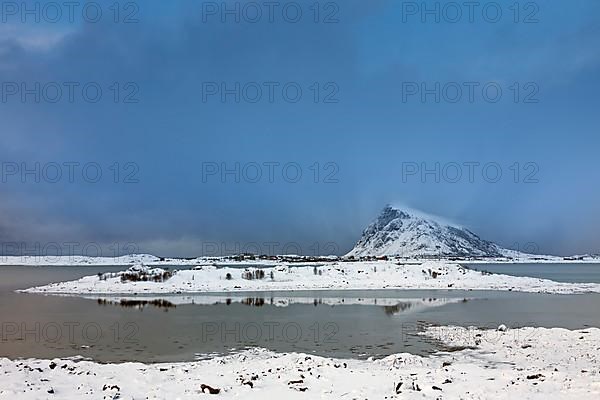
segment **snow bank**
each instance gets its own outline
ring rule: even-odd
[[[440,261],[415,262],[404,264],[387,261],[375,262],[343,262],[328,263],[315,267],[299,267],[283,264],[271,267],[262,268],[264,279],[246,279],[242,278],[253,270],[227,267],[201,266],[196,269],[179,271],[172,277],[164,282],[122,282],[120,278],[101,279],[97,276],[88,276],[75,281],[56,283],[44,286],[27,289],[22,292],[60,294],[172,294],[213,292],[270,291],[303,290],[424,289],[495,290],[550,293],[566,293],[600,292],[600,284],[592,283],[563,283],[537,278],[519,277],[475,271],[464,268],[457,264]]]
[[[433,338],[446,340],[452,346],[477,346],[458,351],[444,352],[427,357],[399,353],[380,360],[346,360],[326,358],[303,354],[278,354],[262,349],[253,349],[234,355],[189,363],[157,364],[148,365],[137,363],[113,364],[99,364],[87,361],[57,360],[16,360],[0,359],[1,382],[0,399],[25,399],[58,398],[65,399],[100,398],[247,399],[283,398],[288,399],[419,399],[426,398],[463,399],[600,399],[600,329],[593,328],[579,331],[537,328],[510,329],[504,332],[448,327],[431,329],[425,333]],[[220,393],[212,395],[208,393],[210,389]]]

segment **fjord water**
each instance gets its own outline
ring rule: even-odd
[[[102,272],[117,272],[124,267],[87,267],[0,267],[0,357],[19,358],[47,358],[80,356],[103,362],[137,361],[146,362],[169,361],[186,361],[234,352],[249,347],[263,347],[276,351],[295,351],[342,358],[380,357],[399,352],[423,354],[435,351],[439,345],[415,334],[426,324],[475,326],[495,328],[499,325],[560,327],[575,329],[600,325],[600,309],[597,305],[600,298],[599,294],[557,295],[505,292],[429,290],[321,291],[276,292],[231,294],[212,294],[208,302],[206,294],[190,296],[195,304],[172,304],[175,296],[160,296],[161,302],[142,298],[122,303],[119,298],[107,299],[39,295],[15,293],[16,289],[73,279]],[[304,299],[300,304],[292,300],[288,306],[281,306],[276,299]]]
[[[582,263],[560,264],[525,263],[513,264],[505,264],[470,264],[465,267],[482,271],[483,270],[494,273],[516,276],[523,276],[547,279],[559,282],[576,283],[586,282],[587,283],[600,283],[600,264],[586,264]]]

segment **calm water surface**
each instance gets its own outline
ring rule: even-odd
[[[515,276],[524,276],[554,280],[558,282],[577,283],[585,282],[592,283],[600,283],[600,264],[534,264],[470,264],[465,266],[468,268]]]
[[[316,291],[197,295],[191,297],[195,304],[178,304],[178,296],[162,296],[158,299],[142,298],[122,302],[120,298],[89,298],[50,296],[14,293],[14,290],[106,272],[117,272],[124,267],[0,267],[0,357],[21,358],[37,357],[44,358],[80,356],[104,362],[139,361],[146,362],[169,361],[187,361],[209,357],[214,354],[226,354],[257,345],[276,351],[297,351],[335,357],[352,358],[380,357],[399,352],[426,354],[438,349],[439,345],[414,334],[428,324],[455,324],[465,326],[497,327],[501,323],[511,326],[556,326],[574,329],[600,325],[600,295],[554,295],[505,292],[430,290],[342,291]]]

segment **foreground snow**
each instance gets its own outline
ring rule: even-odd
[[[192,270],[177,271],[171,278],[163,282],[140,281],[134,282],[123,282],[120,277],[110,277],[88,276],[76,281],[56,283],[23,290],[32,293],[75,294],[172,294],[210,292],[311,290],[410,289],[510,290],[527,292],[564,293],[600,292],[600,284],[592,283],[561,283],[543,279],[483,273],[464,268],[457,264],[436,261],[402,264],[389,261],[376,261],[378,262],[329,263],[314,267],[297,267],[284,264],[260,269],[264,272],[264,279],[243,279],[242,274],[257,270],[204,265]]]
[[[278,398],[295,399],[404,399],[408,398],[481,399],[493,398],[506,399],[600,399],[600,329],[594,328],[578,331],[560,329],[524,328],[502,332],[452,327],[430,328],[425,334],[454,346],[477,346],[458,351],[438,353],[430,358],[401,353],[379,360],[345,360],[324,358],[303,354],[279,354],[261,349],[248,350],[235,355],[188,363],[144,365],[139,363],[101,364],[85,361],[59,360],[16,360],[0,359],[1,380],[0,399],[42,399],[50,398],[73,399],[130,399],[135,398],[164,399],[233,398],[254,399]],[[204,384],[220,393],[213,395],[201,391]]]

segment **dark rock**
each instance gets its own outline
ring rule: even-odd
[[[205,393],[205,389],[209,391],[207,392],[210,394],[219,394],[221,390],[222,389],[217,388],[213,388],[210,386],[202,383],[201,388],[202,393]]]
[[[404,382],[400,382],[396,385],[395,390],[396,394],[400,394],[401,392],[400,390],[403,383]]]
[[[536,374],[532,375],[528,375],[527,378],[527,379],[531,380],[535,379],[539,379],[543,377],[543,375],[541,374]]]

